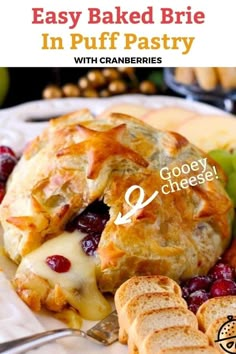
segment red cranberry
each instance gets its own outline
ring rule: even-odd
[[[188,281],[188,288],[190,292],[190,293],[194,292],[198,290],[202,290],[203,289],[208,290],[212,282],[212,279],[208,276],[196,276]]]
[[[210,297],[209,293],[207,293],[204,289],[202,290],[198,290],[189,295],[188,302],[189,305],[194,304],[198,306],[200,306],[203,302],[207,301]]]
[[[86,234],[88,234],[82,239],[81,244],[82,248],[85,253],[90,256],[93,255],[97,248],[100,240],[101,234],[103,231],[106,224],[109,219],[109,210],[108,206],[103,203],[103,201],[95,201],[87,207],[81,214],[77,216],[71,221],[66,225],[66,231],[72,232],[76,229]]]
[[[72,221],[68,223],[66,227],[67,231],[73,231],[76,229],[82,232],[87,233],[97,233],[101,234],[106,224],[109,219],[109,210],[107,206],[101,201],[96,201],[90,205],[79,215],[73,220]]]
[[[186,301],[190,293],[188,287],[184,286],[182,286],[182,296]]]
[[[68,272],[71,266],[71,262],[65,257],[61,255],[54,255],[47,257],[46,260],[47,265],[54,271],[58,273],[61,273]]]
[[[188,306],[189,310],[190,310],[194,313],[196,313],[199,307],[206,301],[210,298],[210,294],[208,293],[204,290],[198,290],[190,294],[190,295],[188,299]]]
[[[11,156],[16,158],[16,156],[14,152],[10,147],[2,145],[1,147],[0,145],[0,155],[5,154],[11,155]]]
[[[16,158],[8,154],[4,154],[0,155],[0,180],[4,182],[7,181],[8,178],[11,173],[17,162]]]
[[[222,263],[218,263],[210,270],[209,274],[214,280],[221,279],[228,279],[233,280],[234,276],[233,270],[228,264]]]
[[[108,219],[102,214],[98,214],[91,212],[87,212],[85,215],[85,213],[80,215],[77,220],[77,223],[76,228],[82,232],[90,233],[91,232],[102,233],[103,230]]]
[[[235,282],[229,279],[218,279],[213,283],[211,287],[210,292],[211,297],[225,296],[230,295],[236,295],[236,286]]]
[[[199,305],[195,304],[190,304],[188,307],[188,309],[194,313],[195,314],[196,314],[199,307]]]
[[[82,239],[81,244],[83,250],[87,255],[92,256],[96,250],[98,246],[100,239],[100,234],[90,234],[88,235]]]
[[[4,197],[5,193],[5,184],[2,182],[0,182],[0,203],[1,203]]]

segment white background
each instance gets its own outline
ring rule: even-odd
[[[1,0],[0,5],[0,66],[25,67],[31,66],[50,67],[68,67],[77,66],[74,61],[74,56],[99,57],[109,56],[114,57],[124,56],[131,57],[162,57],[162,63],[158,66],[236,66],[236,42],[235,38],[236,30],[236,23],[235,0],[227,0],[223,1],[215,0],[123,0],[116,1],[112,0],[90,0],[86,1],[70,0]],[[192,36],[196,38],[188,55],[181,54],[181,50],[140,50],[135,47],[131,50],[124,50],[122,40],[116,43],[120,47],[115,50],[86,50],[82,45],[76,50],[70,50],[70,33],[81,33],[85,36],[97,36],[104,31],[112,32],[117,31],[121,33],[120,40],[123,34],[129,32],[148,37],[161,36],[166,33],[170,36]],[[114,11],[115,6],[121,6],[124,11],[145,11],[148,6],[153,6],[155,24],[123,25],[119,24],[111,25],[98,24],[94,25],[88,23],[87,7],[97,7],[104,11]],[[47,11],[83,11],[78,26],[72,30],[68,28],[68,24],[60,25],[32,25],[32,8],[43,7]],[[206,19],[204,24],[180,24],[162,25],[157,17],[161,7],[170,7],[177,11],[186,11],[187,6],[191,6],[193,11],[204,11]],[[52,36],[61,36],[64,41],[64,50],[42,50],[42,33],[48,33]],[[99,63],[93,66],[103,66]],[[156,66],[152,64],[148,66]]]

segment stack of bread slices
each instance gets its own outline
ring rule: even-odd
[[[120,329],[119,332],[119,341],[123,344],[128,344],[129,354],[167,354],[171,353],[176,354],[180,353],[183,354],[215,354],[220,352],[209,344],[209,340],[206,334],[199,330],[197,317],[193,313],[187,309],[187,304],[182,297],[181,289],[175,281],[165,276],[135,276],[123,283],[117,291],[115,295],[115,305],[117,310]]]

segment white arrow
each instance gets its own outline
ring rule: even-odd
[[[114,222],[116,225],[120,225],[130,223],[131,221],[130,217],[134,215],[138,210],[143,208],[145,207],[152,202],[154,198],[158,195],[159,191],[155,191],[146,201],[144,201],[145,195],[144,189],[141,187],[137,185],[132,185],[134,186],[129,187],[125,194],[125,200],[128,205],[131,206],[132,209],[128,211],[125,215],[122,216],[121,212],[118,213],[117,217]],[[137,201],[134,205],[130,202],[130,197],[133,192],[138,189],[139,191],[139,197]]]

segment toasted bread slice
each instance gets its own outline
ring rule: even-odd
[[[190,85],[194,84],[195,80],[195,78],[194,69],[190,67],[176,67],[175,70],[175,81],[182,84],[186,85]]]
[[[124,283],[120,286],[116,292],[114,300],[115,300],[115,304],[118,314],[121,309],[131,298],[135,296],[143,293],[154,292],[171,292],[181,296],[182,292],[180,287],[175,281],[168,277],[159,275],[152,275],[148,276],[135,276],[129,279]]]
[[[219,79],[221,85],[224,90],[227,91],[236,88],[236,68],[234,67],[217,67],[216,69]]]
[[[192,346],[188,347],[170,348],[162,349],[156,353],[159,354],[219,354],[218,350],[210,346],[205,346],[207,347],[202,346],[198,346],[194,347],[195,346]]]
[[[216,71],[214,67],[194,67],[194,71],[196,78],[197,81],[199,85],[203,90],[208,91],[214,90],[216,88],[218,81],[218,76]]]
[[[209,344],[208,337],[204,333],[189,326],[174,326],[176,327],[171,327],[160,330],[155,331],[148,335],[139,348],[139,352],[143,354],[150,354],[159,353],[160,349],[171,348],[176,348],[186,346],[192,346],[190,347],[199,346],[208,346]]]
[[[196,315],[198,320],[200,329],[204,330],[202,331],[207,331],[210,324],[214,322],[216,319],[229,316],[229,315],[236,316],[236,296],[231,295],[233,296],[224,296],[220,297],[212,298],[203,303],[199,308]]]
[[[141,344],[144,339],[151,333],[155,330],[163,329],[168,327],[179,326],[189,326],[193,328],[198,329],[198,324],[196,316],[192,312],[185,308],[181,307],[172,307],[170,308],[156,309],[143,312],[138,315],[133,322],[130,328],[129,332],[129,336],[128,345],[130,354],[138,353],[137,349]]]
[[[127,344],[128,338],[128,332],[131,325],[137,315],[148,310],[165,308],[172,307],[182,307],[187,308],[187,304],[183,298],[173,293],[165,292],[152,292],[150,293],[146,293],[140,294],[135,296],[126,303],[118,315],[119,325],[120,326],[119,333],[119,341],[124,344]]]

